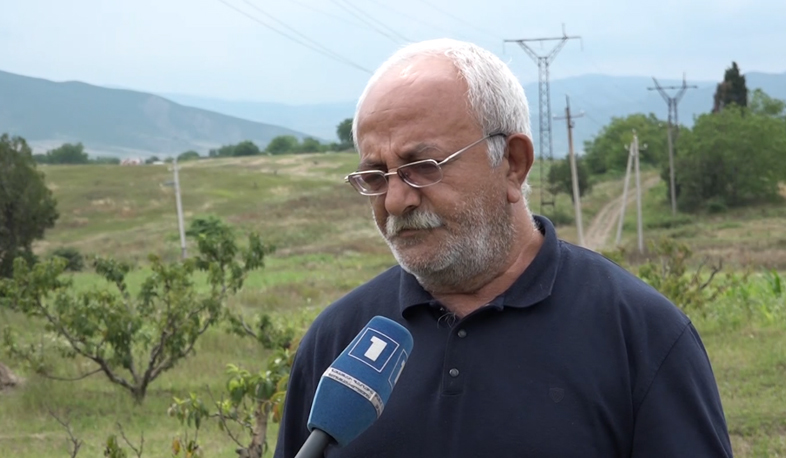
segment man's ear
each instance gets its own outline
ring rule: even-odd
[[[506,178],[508,183],[508,200],[512,203],[518,202],[522,197],[521,189],[534,163],[534,148],[532,142],[529,137],[520,133],[508,135],[505,157],[508,163],[507,174]]]

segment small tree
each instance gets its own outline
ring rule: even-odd
[[[347,118],[337,125],[337,135],[339,139],[341,149],[347,149],[352,147],[353,143],[353,135],[352,130],[353,118]]]
[[[89,159],[88,155],[84,150],[84,146],[80,143],[75,144],[65,143],[59,147],[48,151],[46,154],[48,163],[53,164],[85,164],[89,163]]]
[[[178,163],[179,162],[183,162],[193,160],[197,160],[200,158],[200,154],[198,152],[191,150],[184,152],[177,156]]]
[[[252,156],[261,154],[259,147],[251,141],[246,140],[239,143],[234,147],[233,156]]]
[[[307,137],[303,139],[303,140],[297,148],[298,152],[305,153],[312,153],[319,152],[323,151],[323,145],[316,139],[312,137]]]
[[[30,148],[22,137],[10,138],[5,134],[0,137],[0,277],[11,277],[14,259],[21,256],[31,261],[34,259],[32,248],[33,241],[43,238],[45,230],[52,227],[59,216],[56,207],[56,202],[50,189],[46,187],[44,174],[38,171]]]
[[[281,136],[278,136],[272,139],[265,150],[270,154],[274,155],[285,154],[290,153],[295,151],[298,145],[298,139],[291,135],[285,135]]]
[[[239,447],[236,451],[241,458],[261,458],[267,449],[267,431],[270,420],[279,421],[281,417],[280,408],[284,402],[289,374],[299,340],[294,339],[295,331],[293,327],[274,323],[267,314],[259,316],[255,325],[250,327],[239,315],[230,315],[232,330],[239,335],[252,337],[266,349],[273,351],[266,363],[258,372],[252,372],[232,364],[227,365],[227,375],[226,392],[218,400],[208,391],[211,399],[208,404],[194,393],[183,399],[175,398],[168,412],[170,416],[177,418],[182,425],[197,428],[194,437],[198,436],[199,428],[204,424],[203,420],[212,419]],[[198,447],[197,443],[185,441],[192,448]],[[242,436],[248,437],[246,444]]]
[[[51,254],[52,257],[59,257],[66,260],[65,270],[73,272],[78,272],[84,270],[84,257],[80,251],[73,247],[61,247],[54,250]]]
[[[226,298],[241,288],[248,273],[263,266],[264,255],[270,251],[254,233],[249,236],[247,248],[240,249],[230,231],[222,231],[214,235],[198,237],[198,255],[185,261],[166,264],[156,255],[149,256],[151,274],[145,279],[138,294],[132,295],[125,280],[131,266],[110,259],[96,258],[94,265],[97,273],[114,286],[115,291],[100,289],[84,292],[74,291],[71,279],[62,276],[66,264],[64,259],[56,258],[30,267],[19,258],[15,263],[14,279],[0,282],[0,300],[12,308],[44,320],[46,332],[51,334],[63,355],[73,358],[79,356],[93,362],[97,369],[78,378],[101,372],[111,382],[129,391],[136,402],[142,402],[151,383],[162,374],[193,353],[196,341],[223,316]],[[6,350],[14,357],[30,364],[34,370],[45,376],[52,376],[44,363],[44,349],[37,346],[21,344],[10,328],[6,326],[3,337]],[[207,272],[208,292],[197,292],[194,279],[196,271]]]
[[[591,141],[585,141],[584,147],[585,153],[584,157],[587,162],[588,171],[594,174],[605,173],[609,171],[623,172],[626,168],[629,154],[627,147],[633,140],[633,131],[636,131],[641,145],[645,144],[649,146],[640,152],[641,163],[654,165],[663,164],[668,164],[667,145],[667,137],[665,131],[665,123],[656,118],[654,114],[645,115],[640,113],[636,113],[623,117],[614,117]]]
[[[566,158],[553,164],[549,169],[548,176],[548,180],[551,193],[565,193],[569,195],[572,202],[574,201],[572,183],[572,176],[569,159]],[[590,191],[592,186],[589,180],[589,173],[584,161],[577,157],[576,162],[579,185],[579,195],[583,196]]]

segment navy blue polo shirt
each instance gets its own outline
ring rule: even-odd
[[[291,374],[276,452],[276,458],[293,458],[309,434],[306,425],[317,384],[322,373],[374,315],[383,315],[404,325],[412,333],[415,347],[380,418],[347,447],[329,446],[324,457],[429,457],[473,458],[488,457],[586,458],[633,457],[732,457],[732,453],[719,394],[708,357],[699,336],[687,317],[662,295],[630,273],[600,255],[557,239],[551,222],[540,216],[535,217],[546,240],[532,263],[504,294],[462,319],[451,319],[429,293],[397,265],[328,306],[315,321],[300,344]]]

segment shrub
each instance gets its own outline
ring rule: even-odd
[[[65,270],[74,272],[78,272],[84,270],[84,258],[80,251],[73,247],[62,247],[56,249],[52,252],[51,257],[58,257],[62,258],[66,261]]]

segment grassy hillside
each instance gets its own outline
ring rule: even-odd
[[[395,263],[373,225],[366,199],[356,194],[341,178],[356,167],[357,157],[350,153],[209,160],[182,164],[180,175],[186,222],[197,215],[216,214],[245,230],[255,230],[278,248],[261,271],[255,272],[229,306],[305,321],[324,306]],[[75,435],[86,442],[80,457],[99,456],[106,436],[119,433],[115,423],[120,422],[131,440],[145,436],[145,458],[168,457],[170,440],[183,432],[175,420],[164,415],[173,397],[209,388],[216,394],[223,390],[225,364],[233,362],[253,370],[265,356],[256,343],[226,334],[222,329],[212,329],[199,344],[196,354],[154,383],[144,405],[135,406],[128,395],[113,388],[100,375],[76,382],[49,382],[22,372],[29,379],[22,387],[0,396],[0,455],[17,457],[66,456],[66,433],[47,411],[70,418]],[[691,316],[701,332],[715,369],[737,457],[786,456],[786,403],[782,382],[786,377],[786,299],[757,268],[750,283],[718,298],[707,315]],[[86,254],[98,253],[136,262],[141,268],[131,275],[131,288],[137,288],[145,274],[145,254],[155,252],[171,260],[180,255],[173,189],[165,184],[172,179],[167,166],[47,166],[43,169],[59,203],[60,221],[35,248],[42,257],[58,246],[75,246]],[[646,235],[649,240],[665,234],[683,238],[704,254],[733,253],[735,262],[768,260],[775,266],[785,266],[784,246],[786,215],[776,204],[734,211],[724,215],[671,219],[660,183],[645,194]],[[623,188],[620,179],[599,183],[583,201],[585,228]],[[234,444],[211,425],[199,435],[206,456],[234,456]],[[31,337],[40,335],[37,326],[17,314],[0,311],[0,320]],[[624,243],[631,249],[635,235],[635,206],[627,208]],[[53,359],[50,364],[73,376],[90,365]],[[100,283],[94,274],[86,272],[73,275],[78,288],[91,288]],[[566,225],[557,229],[562,238],[575,240],[575,229]],[[561,210],[571,210],[569,197],[560,195],[556,206]],[[537,212],[538,192],[535,188],[531,198]],[[276,429],[274,424],[269,436],[273,446]],[[540,182],[537,175],[530,177],[534,186]],[[645,180],[657,175],[648,171]]]

